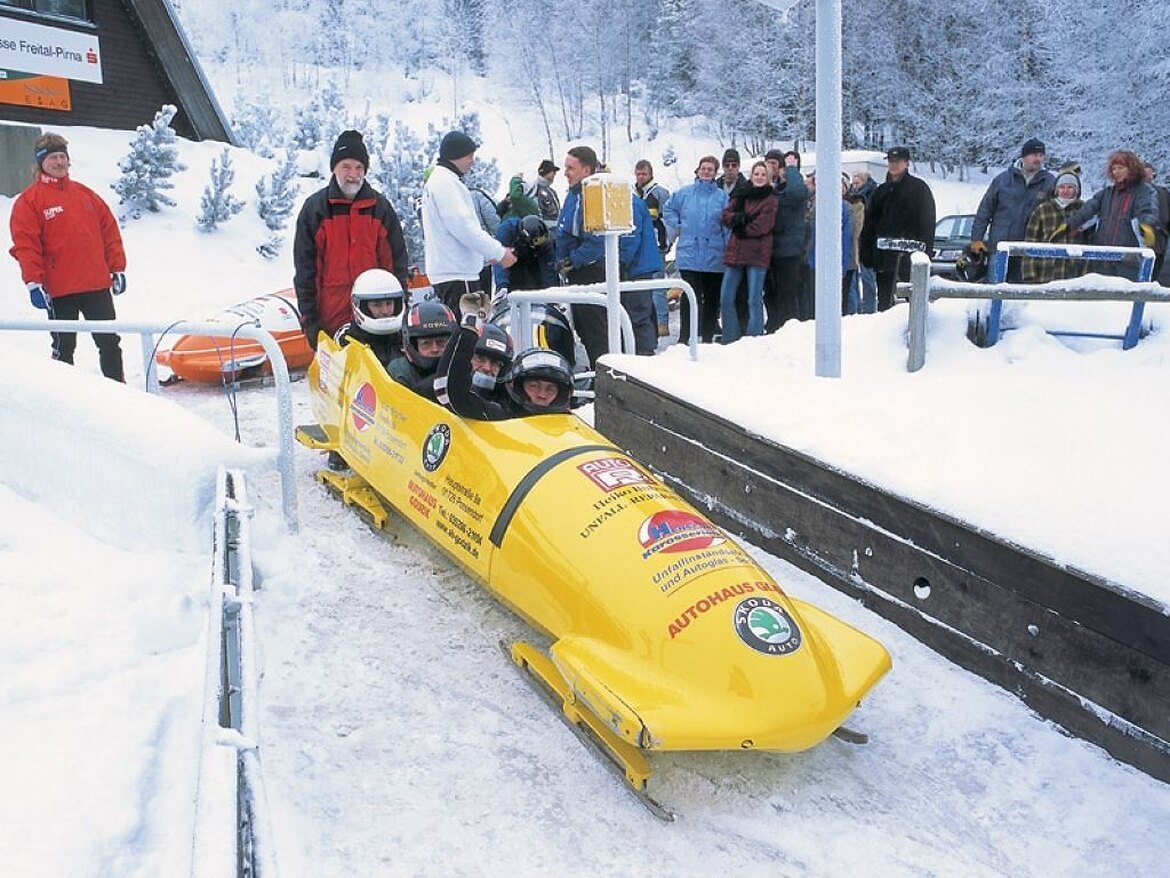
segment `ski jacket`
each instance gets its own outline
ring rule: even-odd
[[[506,287],[514,290],[534,290],[551,288],[559,285],[555,264],[555,250],[551,237],[538,247],[534,248],[519,242],[520,218],[510,217],[501,222],[496,233],[496,239],[506,247],[513,247],[517,262],[509,269],[498,263],[492,266],[494,288]]]
[[[799,168],[791,166],[784,166],[783,182],[775,189],[777,205],[776,219],[772,240],[772,260],[803,255],[807,233],[807,208],[809,191]]]
[[[1127,182],[1120,184],[1112,184],[1098,191],[1077,211],[1067,218],[1069,232],[1075,232],[1096,219],[1096,229],[1093,240],[1095,245],[1134,247],[1143,246],[1134,227],[1135,223],[1156,226],[1158,219],[1158,208],[1156,195],[1153,187],[1143,181]]]
[[[599,263],[603,263],[605,254],[604,239],[599,235],[583,231],[583,207],[581,197],[581,186],[579,182],[567,192],[555,231],[556,261],[558,266],[568,261],[570,272]]]
[[[433,402],[437,401],[434,385],[436,370],[425,371],[419,368],[404,355],[391,360],[387,368],[388,375],[397,382],[409,388],[421,396]]]
[[[980,201],[972,228],[972,240],[985,241],[990,253],[994,253],[999,241],[1024,241],[1028,219],[1035,207],[1052,195],[1055,185],[1055,176],[1046,169],[1039,170],[1030,180],[1026,179],[1018,162],[995,177]]]
[[[679,188],[666,203],[663,213],[663,219],[668,231],[668,241],[675,244],[675,266],[679,271],[723,272],[723,256],[730,232],[721,222],[722,209],[728,204],[728,196],[715,181],[697,181]]]
[[[56,178],[40,173],[36,181],[21,193],[13,205],[10,218],[10,228],[13,244],[9,253],[18,261],[24,283],[41,283],[52,298],[110,289],[111,273],[125,271],[126,259],[117,223],[109,207],[95,192],[68,177]]]
[[[619,239],[619,259],[623,278],[634,280],[661,277],[664,271],[664,262],[658,246],[658,238],[649,209],[645,201],[641,199],[634,199],[632,205],[635,228],[632,232],[622,235]]]
[[[394,274],[405,289],[407,285],[408,254],[399,218],[385,197],[365,182],[351,202],[344,197],[334,177],[328,185],[307,198],[297,218],[293,252],[295,269],[294,284],[303,326],[311,346],[316,349],[318,333],[323,330],[332,336],[350,318],[352,285],[359,274],[370,268],[382,268]]]
[[[722,211],[722,222],[731,229],[723,260],[728,266],[750,266],[767,268],[771,262],[773,229],[776,219],[777,201],[770,186],[752,187],[735,191]],[[737,231],[738,223],[737,214],[743,214],[742,225]]]
[[[894,272],[898,267],[900,252],[879,249],[876,242],[881,238],[901,238],[917,240],[922,243],[925,252],[931,252],[936,221],[934,199],[928,184],[906,171],[900,180],[894,181],[889,178],[877,187],[867,208],[860,243],[859,257],[863,266],[873,268],[879,272]]]
[[[669,199],[671,195],[670,191],[656,181],[650,179],[644,190],[635,186],[635,192],[646,204],[652,220],[660,251],[665,253],[668,248],[666,227],[662,218],[662,209]]]
[[[428,178],[423,191],[422,216],[426,273],[432,284],[458,280],[475,281],[486,263],[502,259],[505,247],[483,229],[470,192],[457,171],[441,159]]]

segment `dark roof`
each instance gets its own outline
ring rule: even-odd
[[[148,46],[160,71],[176,96],[179,107],[189,119],[197,138],[236,144],[228,119],[219,105],[171,4],[166,0],[121,0],[127,9],[137,18],[147,38]]]

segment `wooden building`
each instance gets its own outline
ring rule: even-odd
[[[82,125],[129,130],[150,122],[163,104],[171,104],[179,109],[171,125],[182,138],[233,142],[229,121],[217,103],[169,0],[0,0],[0,120],[30,124],[45,128]]]

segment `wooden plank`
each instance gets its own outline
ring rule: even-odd
[[[1170,620],[1153,601],[1111,583],[1073,571],[925,507],[887,493],[765,439],[624,376],[600,375],[594,419],[599,429],[644,462],[665,474],[669,483],[727,528],[854,596],[948,658],[1013,692],[1048,718],[1154,776],[1170,782]],[[1109,724],[1082,697],[1122,718]]]

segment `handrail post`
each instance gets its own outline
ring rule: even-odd
[[[929,298],[930,259],[922,252],[911,253],[910,283],[911,287],[908,338],[909,350],[907,368],[909,372],[916,372],[924,366],[926,351],[926,335]]]

